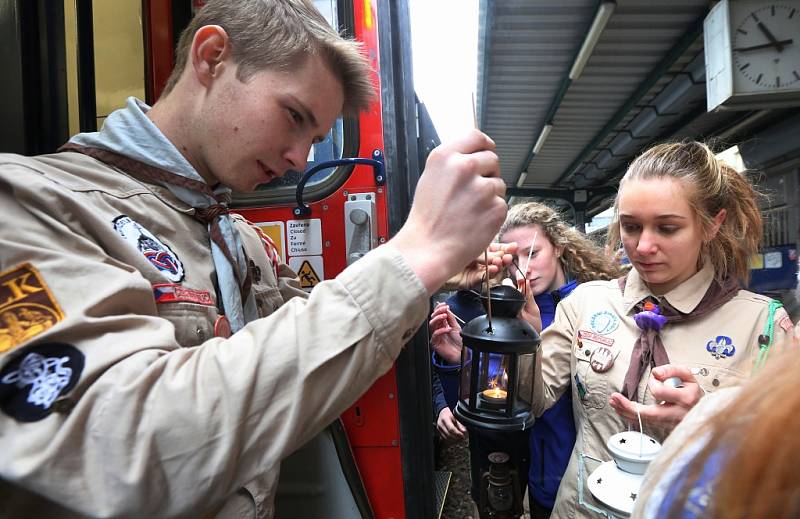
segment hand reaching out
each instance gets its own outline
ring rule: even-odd
[[[438,303],[431,315],[429,326],[432,331],[431,340],[431,344],[435,352],[443,359],[452,364],[460,364],[462,343],[460,335],[461,328],[455,316],[450,310],[448,305],[444,303]]]
[[[540,311],[526,280],[518,270],[517,273],[517,289],[525,296],[526,302],[520,313],[520,318],[521,318],[531,324],[538,333],[542,333],[542,321]]]
[[[450,440],[465,439],[467,430],[456,418],[448,407],[444,407],[440,412],[437,421],[437,430],[439,433],[441,438],[445,440]]]
[[[658,404],[642,405],[631,401],[619,393],[613,393],[610,398],[610,404],[618,414],[632,424],[638,424],[636,408],[638,406],[642,420],[648,422],[671,428],[678,424],[691,409],[703,396],[704,392],[688,368],[681,366],[667,364],[653,368],[648,386]],[[672,377],[677,377],[681,379],[681,387],[674,387],[663,382]]]
[[[482,254],[465,266],[463,270],[451,278],[445,283],[445,287],[449,289],[468,289],[477,285],[483,281],[486,270],[486,255]],[[514,243],[507,244],[491,243],[488,249],[488,268],[490,277],[496,276],[502,268],[511,264],[518,245]]]

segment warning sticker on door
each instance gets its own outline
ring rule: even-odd
[[[322,256],[307,256],[303,257],[298,257],[290,258],[289,265],[298,275],[301,286],[304,290],[309,291],[322,280],[324,280],[324,273]]]
[[[322,243],[321,220],[317,219],[296,220],[287,220],[288,250],[288,256],[305,256],[322,254]]]

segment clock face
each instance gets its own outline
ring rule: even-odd
[[[800,9],[791,5],[777,3],[747,12],[732,35],[732,49],[734,61],[734,70],[741,79],[739,82],[749,90],[770,90],[793,89],[800,87]]]

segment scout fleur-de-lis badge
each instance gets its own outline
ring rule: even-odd
[[[725,358],[733,356],[735,353],[735,348],[730,337],[724,336],[717,336],[716,338],[707,342],[706,348],[708,352],[710,352],[715,359]]]

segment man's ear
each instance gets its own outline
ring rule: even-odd
[[[206,25],[197,30],[193,39],[190,51],[191,63],[197,80],[206,87],[210,86],[213,80],[220,72],[220,67],[230,52],[229,38],[225,30],[217,25]]]

